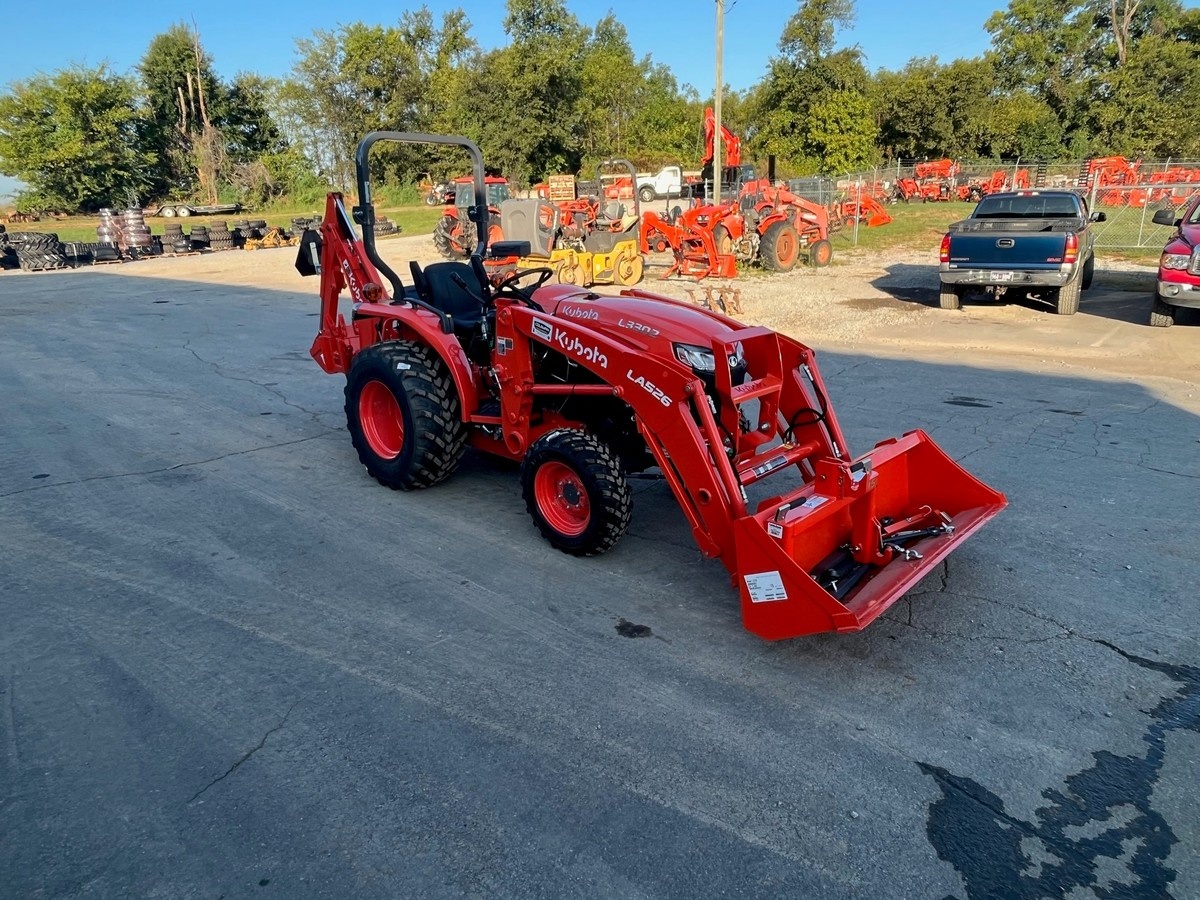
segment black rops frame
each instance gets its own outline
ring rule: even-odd
[[[487,248],[488,226],[488,207],[485,183],[485,172],[482,153],[475,143],[464,137],[388,131],[378,131],[367,134],[358,145],[355,156],[356,180],[359,204],[352,209],[353,220],[362,228],[362,243],[367,256],[392,285],[394,300],[406,300],[402,283],[391,267],[380,258],[375,245],[375,215],[370,184],[368,160],[371,147],[379,141],[456,146],[466,150],[471,157],[475,203],[467,209],[468,219],[476,225],[479,240],[472,257],[472,267],[479,271],[482,267],[482,260]],[[417,305],[438,313],[445,331],[451,331],[449,317],[421,301],[415,301]]]

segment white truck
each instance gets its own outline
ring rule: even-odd
[[[648,203],[657,199],[682,197],[685,193],[685,176],[680,166],[665,166],[658,173],[651,175],[637,175],[637,186],[639,198],[642,202]]]

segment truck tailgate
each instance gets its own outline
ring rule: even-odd
[[[949,264],[951,268],[1008,269],[1030,270],[1059,268],[1063,261],[1067,235],[1061,232],[1046,232],[1031,234],[1021,234],[1009,232],[988,234],[970,233],[956,233],[951,235]]]

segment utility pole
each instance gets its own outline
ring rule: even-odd
[[[716,50],[715,69],[716,79],[714,104],[713,164],[714,204],[719,205],[721,201],[722,147],[722,104],[723,82],[722,64],[723,52],[723,32],[725,0],[716,0]]]

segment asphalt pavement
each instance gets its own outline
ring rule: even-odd
[[[853,451],[919,426],[978,477],[1006,492],[1011,506],[865,633],[766,643],[742,630],[735,591],[720,563],[702,558],[665,484],[637,481],[631,533],[608,555],[583,561],[552,550],[528,520],[515,471],[470,454],[452,480],[426,492],[389,492],[364,474],[345,434],[341,378],[324,375],[306,354],[316,328],[315,281],[289,291],[125,274],[119,268],[0,278],[0,895],[7,897],[387,897],[1192,898],[1200,896],[1200,658],[1198,636],[1200,421],[1133,381],[1044,374],[986,361],[951,365],[872,357],[869,347],[819,357]]]

